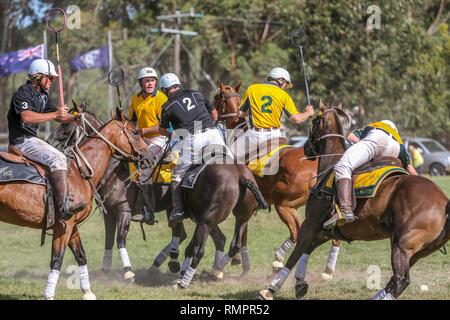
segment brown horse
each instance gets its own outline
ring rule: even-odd
[[[358,199],[355,211],[358,218],[355,222],[338,227],[334,232],[330,230],[326,231],[322,228],[323,223],[331,214],[333,200],[311,194],[306,205],[306,217],[301,227],[299,240],[285,265],[290,271],[303,253],[310,254],[316,247],[334,237],[339,237],[348,241],[359,240],[378,240],[390,238],[391,242],[391,261],[394,274],[384,289],[377,293],[373,298],[386,300],[398,298],[410,283],[409,270],[419,259],[430,254],[444,245],[450,239],[450,203],[444,192],[430,180],[420,176],[399,175],[389,177],[382,182],[375,196],[371,198]],[[313,121],[313,127],[305,147],[308,156],[316,154],[320,156],[330,155],[319,159],[319,172],[333,167],[345,150],[343,131],[339,116],[348,117],[340,108],[328,108],[321,105],[319,114]],[[276,278],[268,289],[260,292],[263,298],[271,298],[273,292],[279,289],[286,278],[288,274]],[[302,279],[297,279],[296,290],[296,296],[299,298],[307,293],[307,283]]]
[[[303,147],[298,148],[283,148],[279,154],[279,171],[274,175],[268,175],[261,177],[255,176],[255,179],[264,197],[269,204],[273,204],[280,218],[289,228],[290,236],[275,252],[275,260],[272,264],[275,272],[283,268],[282,262],[285,255],[297,240],[297,236],[300,228],[300,221],[297,215],[297,209],[305,204],[308,198],[309,192],[316,180],[315,178],[317,171],[317,161],[308,161],[305,156]],[[238,113],[241,100],[239,93],[240,83],[237,87],[227,86],[220,83],[218,93],[215,95],[213,104],[218,111],[219,119],[224,121],[226,129],[230,129],[241,128],[246,125],[244,118],[239,118]],[[340,242],[334,242],[326,272],[326,276],[332,273],[337,258],[337,254],[331,254],[332,252],[336,252]]]
[[[137,132],[132,123],[123,116],[121,110],[117,110],[116,117],[100,128],[95,135],[87,139],[80,146],[79,150],[93,170],[93,175],[89,180],[82,177],[76,161],[71,161],[68,173],[69,189],[75,202],[84,202],[88,204],[87,208],[73,216],[69,221],[60,220],[52,226],[53,233],[51,263],[50,264],[51,269],[45,291],[45,299],[54,299],[55,290],[67,245],[71,249],[80,268],[80,274],[81,288],[84,294],[83,299],[95,299],[95,295],[91,292],[90,287],[87,268],[87,261],[77,226],[89,216],[92,206],[93,190],[99,183],[108,165],[109,161],[114,154],[132,160],[137,160],[136,156],[147,147]],[[21,182],[14,182],[0,185],[0,221],[26,227],[41,229],[45,227],[45,204],[43,200],[46,192],[45,186]]]

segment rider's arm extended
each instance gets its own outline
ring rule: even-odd
[[[30,110],[24,111],[21,112],[21,118],[22,122],[30,124],[37,124],[45,122],[52,120],[55,120],[61,123],[68,123],[73,122],[76,120],[74,116],[68,113],[67,114],[67,109],[65,106],[65,110],[60,110],[52,112],[44,113],[35,112]]]
[[[206,108],[210,114],[213,121],[216,122],[217,122],[218,118],[218,114],[217,111],[212,105],[205,97],[204,100]]]
[[[296,124],[300,124],[304,122],[314,115],[314,110],[312,106],[310,105],[308,105],[303,113],[297,113],[290,116],[291,121],[295,123]]]

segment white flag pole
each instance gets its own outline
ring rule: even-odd
[[[112,37],[112,33],[110,29],[108,32],[108,47],[109,67],[109,73],[112,69],[113,63],[113,56]],[[109,85],[108,88],[108,102],[109,114],[111,114],[113,106],[113,89],[111,85]]]

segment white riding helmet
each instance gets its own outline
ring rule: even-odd
[[[175,85],[181,85],[180,81],[177,75],[173,73],[167,73],[163,75],[160,80],[160,87],[163,89],[167,89]]]
[[[381,122],[386,124],[390,126],[392,128],[398,133],[398,130],[396,126],[392,121],[388,120],[382,120]]]
[[[145,67],[141,69],[138,74],[138,80],[140,80],[147,77],[152,77],[158,79],[158,75],[156,71],[153,68],[149,67]]]
[[[35,59],[30,65],[28,71],[28,75],[32,76],[36,74],[43,74],[45,75],[57,77],[58,75],[55,69],[55,67],[53,63],[49,60],[45,59]]]
[[[285,69],[280,67],[276,67],[271,70],[267,78],[277,79],[281,78],[288,82],[288,88],[292,88],[293,86],[291,81],[289,72]]]

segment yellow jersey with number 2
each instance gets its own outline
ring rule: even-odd
[[[240,110],[249,113],[249,118],[251,127],[260,128],[279,128],[281,125],[280,119],[284,110],[288,117],[298,113],[298,111],[291,97],[282,89],[275,84],[267,83],[262,83],[260,84],[254,84],[248,87],[242,99]]]
[[[158,124],[161,117],[162,108],[163,104],[168,100],[165,94],[158,90],[155,95],[150,95],[144,100],[141,93],[133,96],[131,101],[129,115],[132,120],[136,119],[138,128],[148,128],[154,126]],[[151,138],[160,135],[157,133],[155,134],[148,134],[144,137]]]

